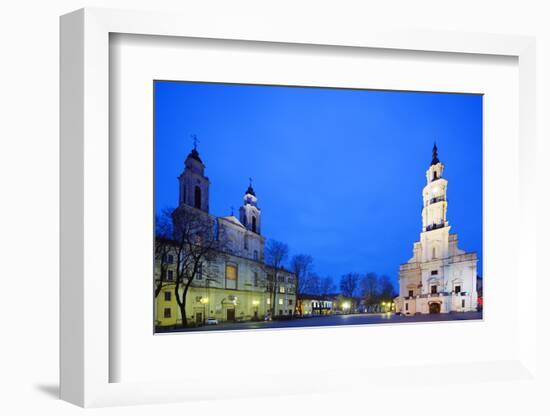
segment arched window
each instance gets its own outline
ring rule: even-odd
[[[255,232],[256,232],[257,227],[256,224],[256,217],[254,216],[252,216],[252,231]]]
[[[194,207],[200,209],[201,209],[201,189],[199,186],[195,186],[194,197]]]
[[[437,178],[437,171],[434,170],[433,173],[433,180],[436,180]]]

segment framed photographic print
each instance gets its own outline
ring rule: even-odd
[[[155,136],[155,333],[247,329],[257,329],[482,319],[482,95],[211,83],[154,81]],[[449,200],[456,200],[455,228],[468,233],[463,240],[474,248],[468,252],[458,247],[458,238],[447,215]],[[440,148],[447,149],[447,160],[443,165],[434,138],[436,129]],[[184,131],[203,131],[202,139],[189,133],[185,141]]]
[[[527,318],[538,276],[535,264],[536,229],[527,226],[534,214],[526,215],[537,179],[528,173],[534,162],[534,42],[531,38],[458,33],[386,32],[374,29],[353,32],[318,29],[304,34],[300,27],[279,28],[263,22],[243,20],[238,35],[233,30],[235,22],[214,19],[206,25],[190,16],[88,9],[61,17],[61,242],[61,398],[82,406],[97,406],[336,391],[394,391],[411,398],[410,379],[417,388],[430,388],[445,403],[447,383],[462,383],[466,392],[477,392],[481,383],[536,381],[536,322]],[[170,366],[162,366],[152,358],[171,355]]]

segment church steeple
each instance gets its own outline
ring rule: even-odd
[[[243,205],[239,208],[240,218],[240,222],[249,230],[255,233],[260,234],[260,223],[261,211],[257,205],[257,198],[254,190],[252,186],[252,180],[253,179],[249,178],[249,185],[244,195],[243,200],[244,200]]]
[[[193,140],[194,144],[193,148],[186,158],[184,170],[178,178],[180,184],[179,201],[179,206],[185,205],[193,207],[201,210],[207,212],[209,211],[209,180],[205,175],[205,166],[200,157],[197,148],[198,139],[193,135]]]
[[[425,232],[448,226],[446,218],[447,202],[446,194],[447,188],[447,180],[443,178],[444,165],[438,160],[438,150],[435,142],[432,151],[432,161],[426,173],[426,179],[427,183],[423,191],[423,232]]]
[[[432,160],[431,165],[435,165],[441,162],[439,160],[438,157],[438,149],[436,144],[434,141],[434,145],[432,151]]]

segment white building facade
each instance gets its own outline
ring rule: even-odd
[[[426,173],[426,185],[423,190],[422,229],[420,240],[414,243],[413,256],[408,262],[400,266],[399,279],[399,296],[395,299],[396,311],[405,315],[476,311],[478,298],[476,284],[477,280],[477,254],[473,252],[466,252],[458,248],[457,234],[450,234],[451,228],[447,219],[447,180],[443,178],[444,165],[439,161],[437,147],[434,143],[432,162]]]

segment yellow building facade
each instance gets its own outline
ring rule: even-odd
[[[191,210],[202,215],[224,233],[224,248],[207,261],[202,262],[200,269],[189,286],[185,304],[185,313],[189,327],[204,325],[208,319],[215,319],[220,323],[270,319],[294,314],[296,303],[295,286],[296,280],[293,274],[283,269],[276,270],[266,265],[264,261],[265,238],[261,233],[261,213],[254,190],[251,183],[243,196],[243,204],[239,210],[239,219],[232,215],[224,217],[217,217],[209,214],[209,180],[205,175],[205,167],[195,147],[186,158],[184,170],[179,177],[179,204],[177,210]],[[182,318],[175,291],[175,284],[177,273],[176,250],[170,250],[162,262],[156,258],[154,277],[156,286],[160,283],[161,268],[165,269],[165,273],[160,291],[155,298],[154,318],[156,327],[167,327],[181,325]],[[181,284],[178,292],[181,298],[184,288]]]

